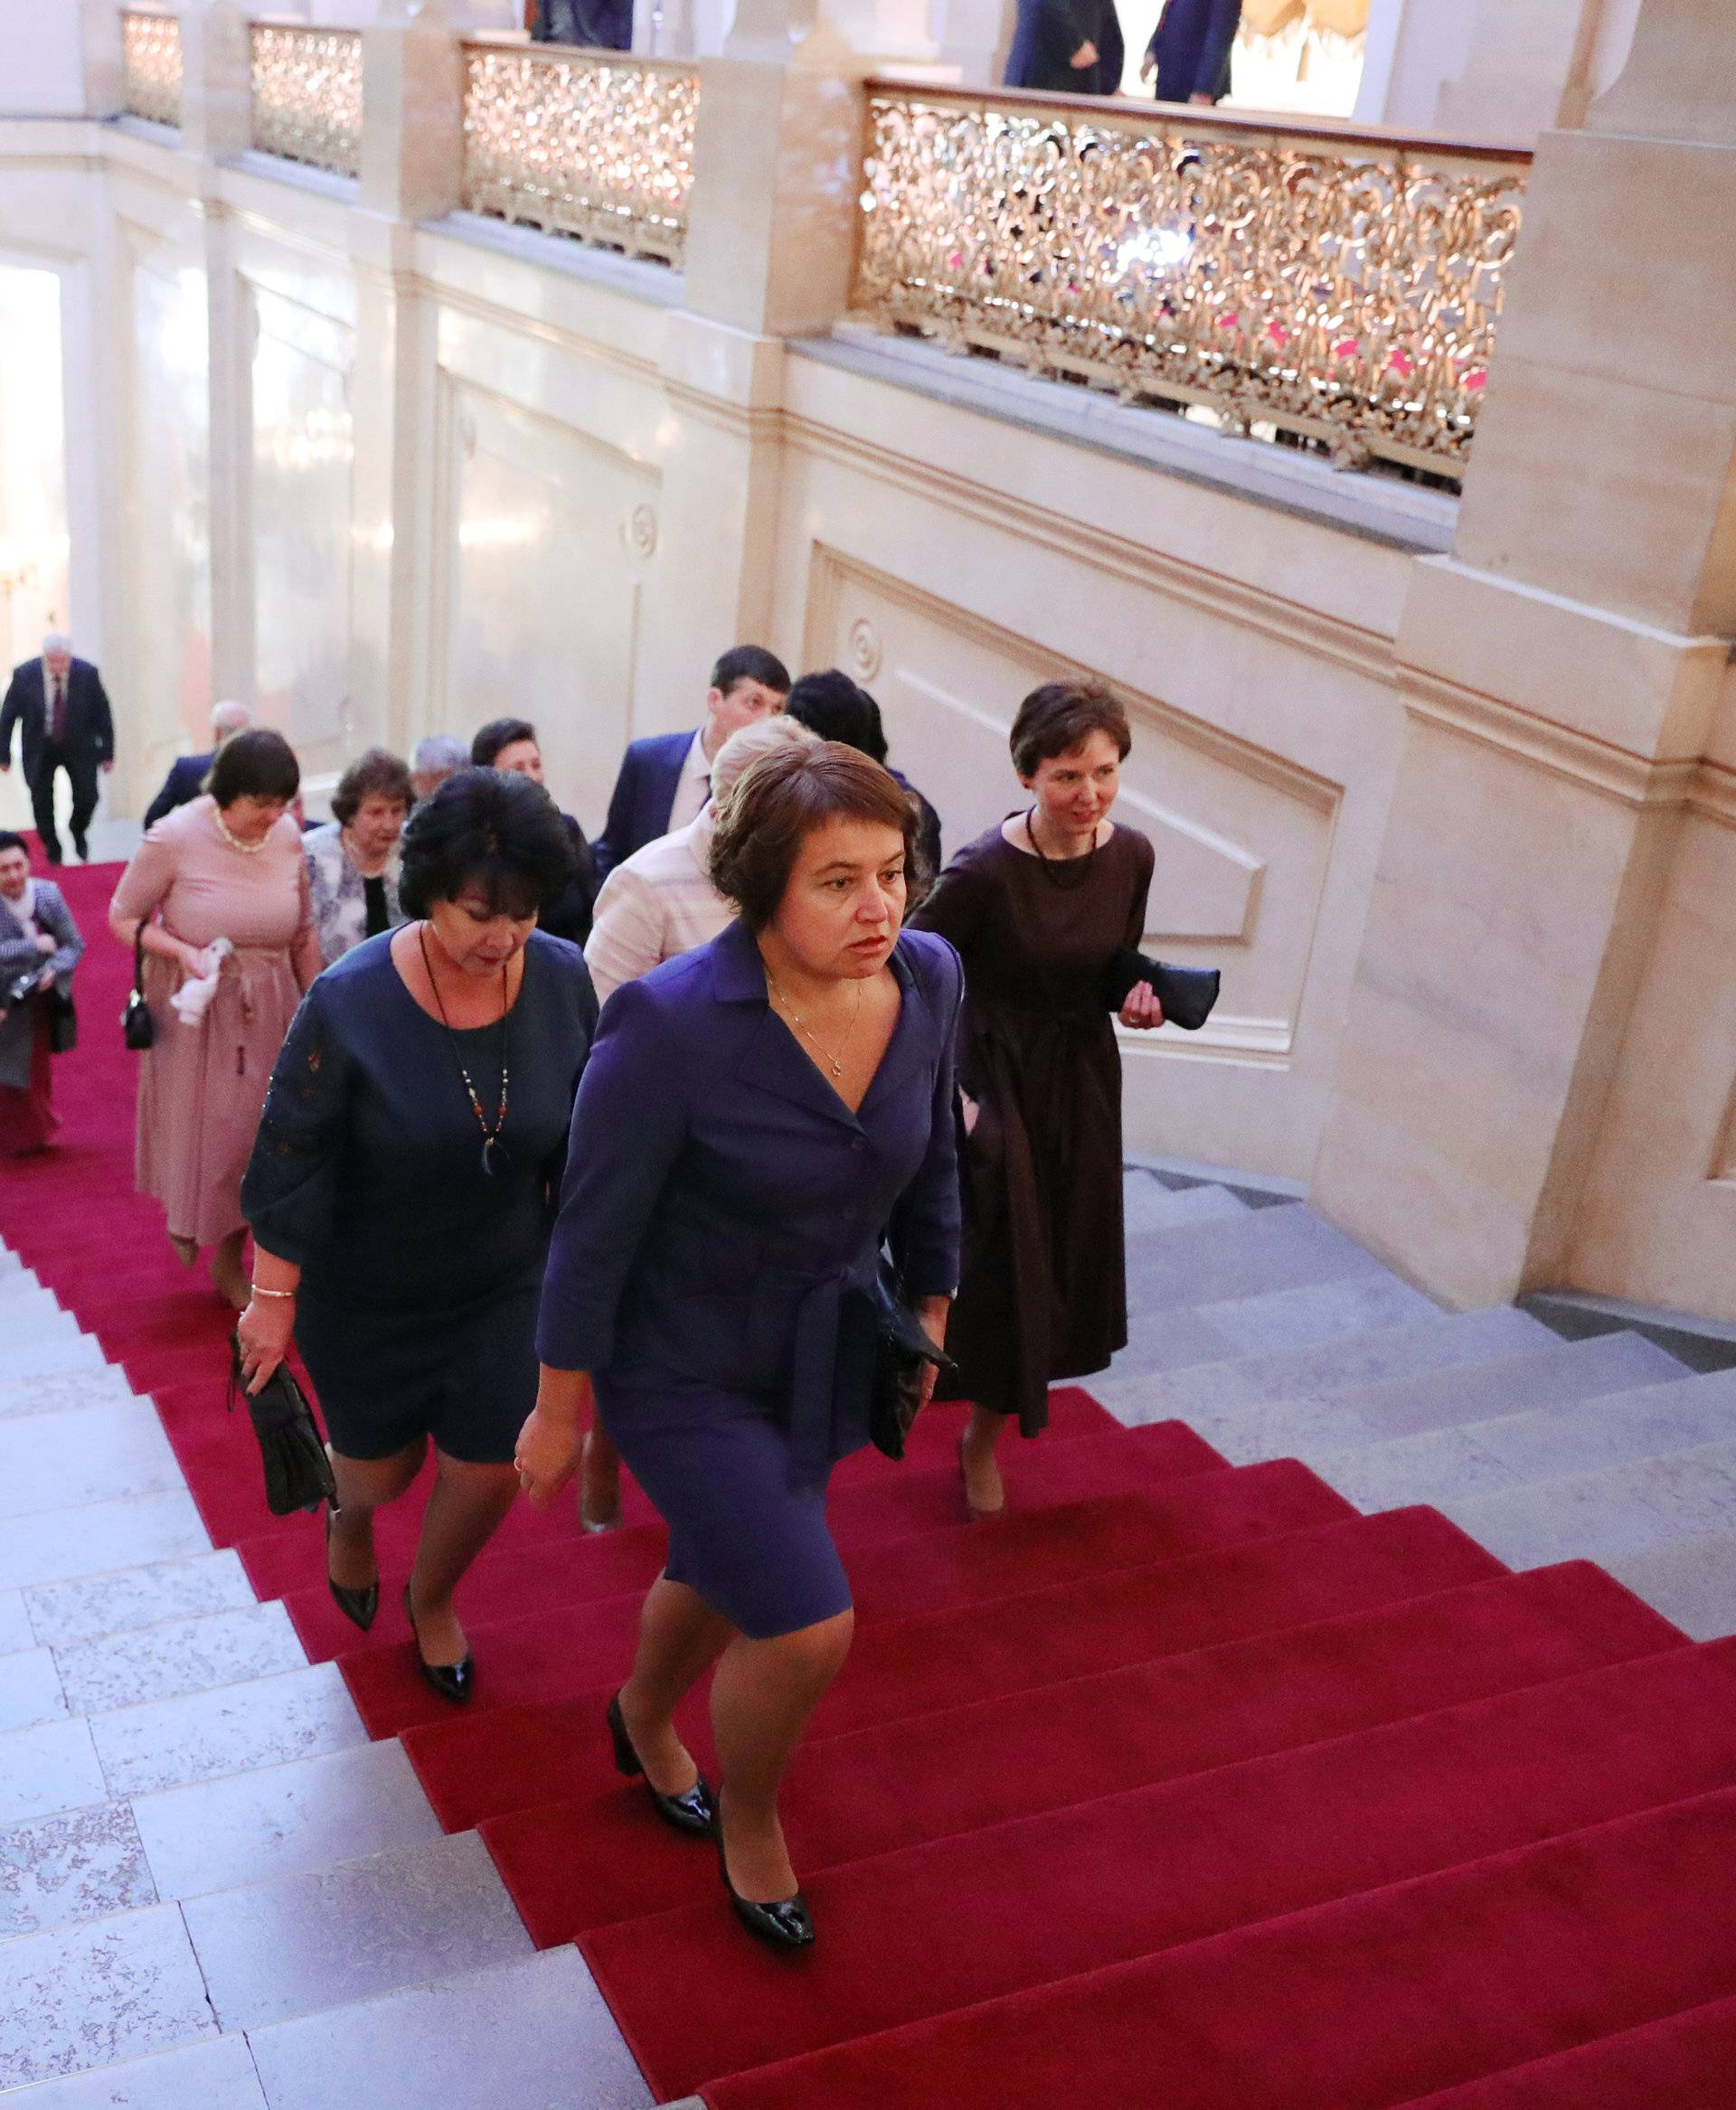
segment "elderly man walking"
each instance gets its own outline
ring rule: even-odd
[[[180,757],[172,763],[162,787],[146,811],[143,824],[146,830],[173,811],[199,796],[218,747],[232,733],[250,728],[253,718],[247,706],[235,701],[222,701],[215,705],[211,712],[212,749],[203,752]]]
[[[88,860],[88,831],[98,800],[98,772],[113,767],[114,738],[110,708],[96,665],[72,655],[70,640],[58,632],[45,636],[41,656],[14,668],[0,712],[0,772],[11,768],[14,727],[21,730],[24,775],[30,791],[36,827],[51,865],[63,862],[54,814],[56,774],[64,768],[71,788],[71,832],[75,851],[81,860]]]

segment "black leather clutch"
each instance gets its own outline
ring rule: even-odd
[[[1205,1023],[1218,999],[1221,986],[1221,970],[1169,966],[1127,947],[1113,955],[1104,975],[1103,994],[1106,1008],[1118,1012],[1135,985],[1148,981],[1163,1009],[1165,1022],[1194,1032]]]
[[[874,1298],[875,1335],[870,1406],[870,1436],[874,1446],[895,1462],[903,1459],[907,1436],[920,1408],[927,1370],[951,1371],[957,1366],[936,1346],[903,1299],[890,1269],[882,1267]]]

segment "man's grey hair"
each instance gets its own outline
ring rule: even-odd
[[[42,651],[43,657],[58,654],[71,655],[71,642],[69,636],[59,631],[51,631],[45,635],[42,640]]]
[[[410,769],[414,776],[450,776],[470,767],[470,751],[468,746],[454,735],[438,734],[425,737],[417,743],[410,758]]]
[[[741,728],[725,740],[713,760],[710,773],[712,799],[722,802],[752,762],[781,747],[817,743],[818,736],[798,721],[780,712]]]
[[[219,740],[238,731],[248,729],[252,723],[252,713],[245,704],[236,701],[225,700],[215,703],[211,714],[211,726]]]

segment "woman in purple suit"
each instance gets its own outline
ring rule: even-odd
[[[619,988],[609,1004],[574,1110],[566,1190],[543,1286],[539,1401],[518,1446],[521,1482],[543,1502],[572,1474],[592,1389],[602,1423],[671,1529],[668,1564],[646,1601],[633,1673],[609,1710],[618,1766],[645,1777],[659,1813],[681,1830],[716,1832],[726,1887],[749,1930],[785,1949],[814,1938],[778,1822],[778,1786],[807,1718],[846,1657],[853,1625],[849,1587],[826,1524],[824,1498],[832,1465],[866,1442],[877,1267],[887,1228],[903,1289],[933,1340],[941,1340],[958,1263],[951,1049],[963,984],[957,956],[943,939],[901,930],[917,822],[914,806],[883,769],[855,751],[826,742],[774,752],[750,766],[718,820],[711,873],[741,915],[717,939]],[[716,1804],[672,1725],[675,1704],[714,1663],[711,1705],[721,1776]]]

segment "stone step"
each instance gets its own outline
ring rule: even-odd
[[[9,1731],[55,1719],[69,1711],[52,1651],[39,1646],[13,1651],[0,1657],[0,1732]]]
[[[88,1641],[176,1619],[252,1607],[258,1601],[237,1553],[228,1548],[172,1561],[35,1587],[16,1594],[34,1641],[51,1647]],[[0,1600],[0,1637],[5,1632],[4,1600]]]
[[[1567,1476],[1724,1440],[1736,1426],[1736,1371],[1723,1371],[1655,1387],[1574,1401],[1344,1450],[1316,1452],[1307,1460],[1329,1482],[1366,1510],[1446,1500]]]
[[[1219,1364],[1236,1358],[1282,1354],[1439,1317],[1439,1309],[1419,1292],[1389,1273],[1380,1272],[1222,1301],[1216,1304],[1137,1314],[1129,1347],[1115,1361],[1118,1374],[1172,1372],[1194,1366]],[[1257,1212],[1268,1217],[1295,1213],[1288,1209]]]
[[[276,1675],[150,1701],[90,1718],[87,1728],[111,1796],[127,1797],[363,1746],[370,1739],[335,1663],[305,1665]]]
[[[74,1327],[63,1332],[55,1331],[38,1339],[27,1338],[18,1342],[0,1342],[0,1385],[72,1371],[104,1368],[102,1351],[94,1337],[78,1333]]]
[[[41,2082],[13,2092],[7,2096],[8,2109],[31,2110],[273,2110],[264,2096],[246,2037],[213,2037],[172,2050]]]
[[[190,1494],[180,1490],[43,1511],[8,1521],[0,1537],[0,1588],[19,1588],[184,1558],[211,1550],[211,1540]]]
[[[71,1712],[93,1715],[252,1681],[305,1667],[307,1659],[282,1603],[272,1601],[179,1619],[57,1646],[52,1652]]]
[[[1254,1354],[1167,1371],[1141,1371],[1125,1355],[1118,1357],[1111,1372],[1090,1380],[1090,1390],[1129,1425],[1175,1418],[1192,1420],[1200,1413],[1326,1395],[1354,1386],[1437,1369],[1454,1368],[1553,1342],[1558,1337],[1541,1322],[1511,1307],[1494,1307],[1468,1314],[1443,1314],[1267,1354]],[[1142,1314],[1131,1314],[1136,1346],[1146,1330]]]
[[[1500,1559],[1519,1568],[1540,1566],[1570,1557],[1603,1560],[1690,1535],[1736,1530],[1736,1441],[1724,1441],[1655,1458],[1439,1503],[1441,1511]]]
[[[1150,1232],[1236,1220],[1248,1212],[1248,1205],[1226,1188],[1216,1185],[1203,1185],[1176,1189],[1168,1188],[1149,1173],[1129,1171],[1124,1173],[1124,1224],[1126,1236],[1130,1239]]]
[[[1389,1273],[1368,1251],[1301,1204],[1246,1212],[1235,1220],[1147,1233],[1127,1240],[1128,1305],[1154,1315],[1184,1306],[1194,1308],[1356,1276]]]
[[[108,1800],[110,1794],[89,1723],[82,1718],[63,1716],[35,1725],[0,1734],[0,1828]]]
[[[1688,1380],[1693,1374],[1672,1356],[1637,1334],[1610,1334],[1572,1342],[1552,1340],[1520,1352],[1459,1368],[1432,1371],[1311,1399],[1195,1417],[1193,1426],[1238,1464],[1277,1455],[1332,1455],[1520,1412],[1571,1406],[1583,1400]]]
[[[0,1655],[37,1645],[36,1638],[27,1612],[24,1592],[15,1590],[0,1591]]]
[[[1736,1529],[1686,1534],[1647,1548],[1608,1557],[1604,1563],[1611,1574],[1698,1642],[1736,1634]]]
[[[124,1802],[88,1804],[0,1830],[0,1981],[8,1976],[11,1945],[30,1936],[156,1906],[160,1901],[131,1807]]]
[[[104,1363],[0,1381],[0,1422],[21,1417],[135,1399],[135,1395],[119,1366]]]
[[[425,1843],[443,1835],[402,1746],[395,1738],[137,1797],[130,1806],[157,1894],[165,1900],[240,1888]]]
[[[25,1416],[0,1424],[0,1523],[34,1512],[184,1489],[184,1478],[155,1409],[147,1401],[127,1401]]]

